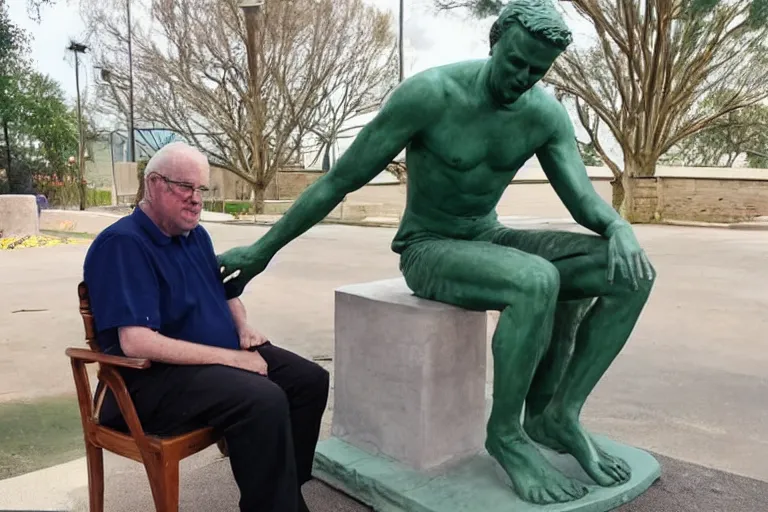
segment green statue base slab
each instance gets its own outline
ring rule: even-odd
[[[431,472],[419,472],[388,458],[370,454],[335,437],[319,443],[315,458],[314,473],[315,478],[353,497],[380,512],[516,512],[534,511],[559,512],[604,512],[612,510],[634,499],[646,491],[662,475],[658,460],[645,451],[615,442],[600,436],[593,437],[610,454],[623,458],[632,468],[632,479],[623,485],[608,488],[595,485],[571,456],[556,453],[542,448],[549,461],[567,476],[581,480],[588,485],[589,492],[585,497],[573,502],[547,505],[537,505],[521,500],[510,486],[509,480],[499,465],[485,452],[450,467]]]

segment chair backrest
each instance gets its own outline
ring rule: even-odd
[[[78,292],[80,308],[79,307],[83,322],[85,331],[85,338],[91,350],[97,352],[101,352],[97,341],[95,324],[90,304],[90,300],[86,283],[82,281],[78,286]]]

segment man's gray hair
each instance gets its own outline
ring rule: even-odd
[[[191,158],[198,161],[203,165],[208,166],[208,159],[198,149],[191,146],[184,142],[173,142],[162,147],[152,156],[148,162],[144,171],[145,186],[142,201],[149,202],[148,198],[149,188],[146,181],[151,173],[156,173],[167,177],[169,170],[176,168],[179,164],[179,160],[188,160]]]
[[[556,8],[552,0],[513,0],[504,8],[492,26],[489,34],[491,53],[493,48],[509,27],[516,22],[520,24],[532,34],[543,39],[561,50],[565,50],[572,42],[572,34],[560,13]]]
[[[153,172],[163,175],[165,170],[175,168],[178,163],[179,157],[193,157],[208,166],[207,158],[197,149],[183,142],[173,142],[162,147],[151,157],[145,169],[144,174],[146,176]]]

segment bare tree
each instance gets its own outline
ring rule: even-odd
[[[750,17],[752,1],[734,0],[718,3],[708,8],[682,9],[687,4],[662,0],[649,0],[642,5],[638,1],[575,0],[571,3],[581,15],[592,22],[600,43],[588,50],[570,49],[556,63],[546,80],[573,98],[579,120],[590,136],[595,148],[614,174],[614,205],[627,217],[632,218],[632,177],[653,176],[659,158],[680,142],[713,124],[728,113],[753,104],[768,96],[768,60],[765,56],[768,28],[753,23]],[[623,165],[608,157],[602,126],[621,147]],[[723,99],[715,109],[708,108],[706,98],[714,94]]]
[[[434,0],[436,6],[438,10],[468,9],[473,15],[479,18],[496,14],[501,11],[506,2],[499,0]]]
[[[55,4],[57,0],[27,0],[27,10],[29,18],[35,21],[40,22],[42,18],[42,11],[45,6],[51,6]]]
[[[594,27],[598,43],[586,49],[574,45],[558,59],[545,81],[553,85],[575,109],[578,119],[589,135],[595,149],[614,175],[614,205],[623,215],[631,217],[632,177],[653,176],[659,158],[686,138],[710,126],[728,113],[753,104],[768,96],[768,60],[766,53],[768,11],[765,0],[644,0],[572,0],[561,4],[571,7]],[[453,3],[474,9],[492,3],[487,0],[434,0],[439,9]],[[714,111],[706,107],[706,99],[714,94],[725,98]],[[620,159],[611,158],[609,148],[614,143],[622,150]]]
[[[751,165],[754,161],[752,154],[768,147],[768,106],[758,103],[726,114],[706,128],[682,141],[660,159],[666,163],[705,167],[724,166],[733,167],[742,157],[746,157],[747,163]],[[719,109],[720,99],[718,95],[710,95],[704,103],[707,110],[712,111]],[[730,91],[724,91],[725,101],[730,95]]]
[[[262,212],[265,191],[279,169],[297,160],[303,141],[309,136],[331,137],[365,102],[374,100],[391,64],[395,40],[389,15],[365,5],[362,0],[295,0],[291,2],[267,0],[260,15],[259,30],[251,47],[254,73],[249,73],[246,29],[238,0],[154,0],[144,4],[144,15],[152,24],[134,27],[134,87],[137,124],[148,123],[170,129],[205,152],[214,163],[234,173],[252,187],[256,212]],[[101,86],[106,97],[103,108],[114,113],[125,112],[127,67],[125,19],[109,0],[85,0],[89,8],[83,10],[95,39],[96,55],[100,66],[110,71]]]
[[[357,53],[356,48],[366,45],[362,40],[345,47],[346,57],[340,61],[347,63],[340,67],[329,80],[329,84],[322,93],[326,100],[314,113],[313,127],[310,131],[317,141],[317,152],[313,162],[317,161],[322,156],[324,160],[324,167],[330,164],[330,151],[335,142],[360,128],[360,125],[343,126],[345,121],[378,108],[382,100],[398,84],[398,61],[395,53],[397,48],[393,45],[386,60],[387,66],[381,66],[367,59],[371,56]],[[369,37],[359,33],[359,37]]]

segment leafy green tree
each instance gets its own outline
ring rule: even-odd
[[[18,112],[18,103],[16,99],[18,92],[18,77],[26,69],[27,64],[23,56],[28,47],[27,35],[11,22],[6,3],[0,3],[0,121],[3,149],[0,161],[5,169],[9,183],[16,183],[13,166],[13,160],[10,133],[12,120],[16,119]],[[5,184],[0,184],[3,190],[9,187]]]
[[[765,145],[762,151],[748,150],[747,155],[747,162],[749,167],[754,168],[764,169],[768,169],[768,145]]]
[[[710,167],[723,166],[732,167],[740,157],[746,156],[749,166],[762,167],[759,155],[768,148],[768,106],[761,104],[755,104],[729,113],[707,128],[685,139],[662,158],[673,164],[689,166]],[[724,98],[720,95],[714,95],[705,101],[704,109],[715,111],[720,107],[718,103],[725,101],[730,93],[726,93]]]
[[[30,72],[19,79],[18,140],[18,148],[25,152],[25,157],[39,169],[44,169],[49,173],[63,173],[67,168],[66,162],[69,157],[77,154],[78,144],[77,118],[73,110],[66,104],[64,93],[59,83],[49,77],[36,72]]]
[[[66,160],[69,156],[76,154],[78,140],[76,118],[71,108],[66,104],[64,92],[58,83],[50,78],[31,69],[24,56],[28,48],[28,36],[10,21],[7,9],[4,3],[0,8],[0,123],[2,127],[2,154],[0,158],[0,166],[6,168],[8,183],[2,188],[17,193],[31,192],[31,173],[38,173],[63,175],[67,170]]]
[[[603,165],[602,159],[596,150],[592,142],[584,143],[577,140],[577,144],[579,148],[580,153],[585,166],[592,167],[598,167]]]
[[[78,144],[77,120],[74,111],[66,104],[63,90],[57,82],[40,73],[31,71],[13,76],[9,86],[12,115],[6,119],[8,128],[5,142],[13,156],[9,170],[9,188],[12,193],[27,193],[31,191],[31,174],[57,175],[62,176],[73,171],[67,164],[67,159],[77,154]]]

